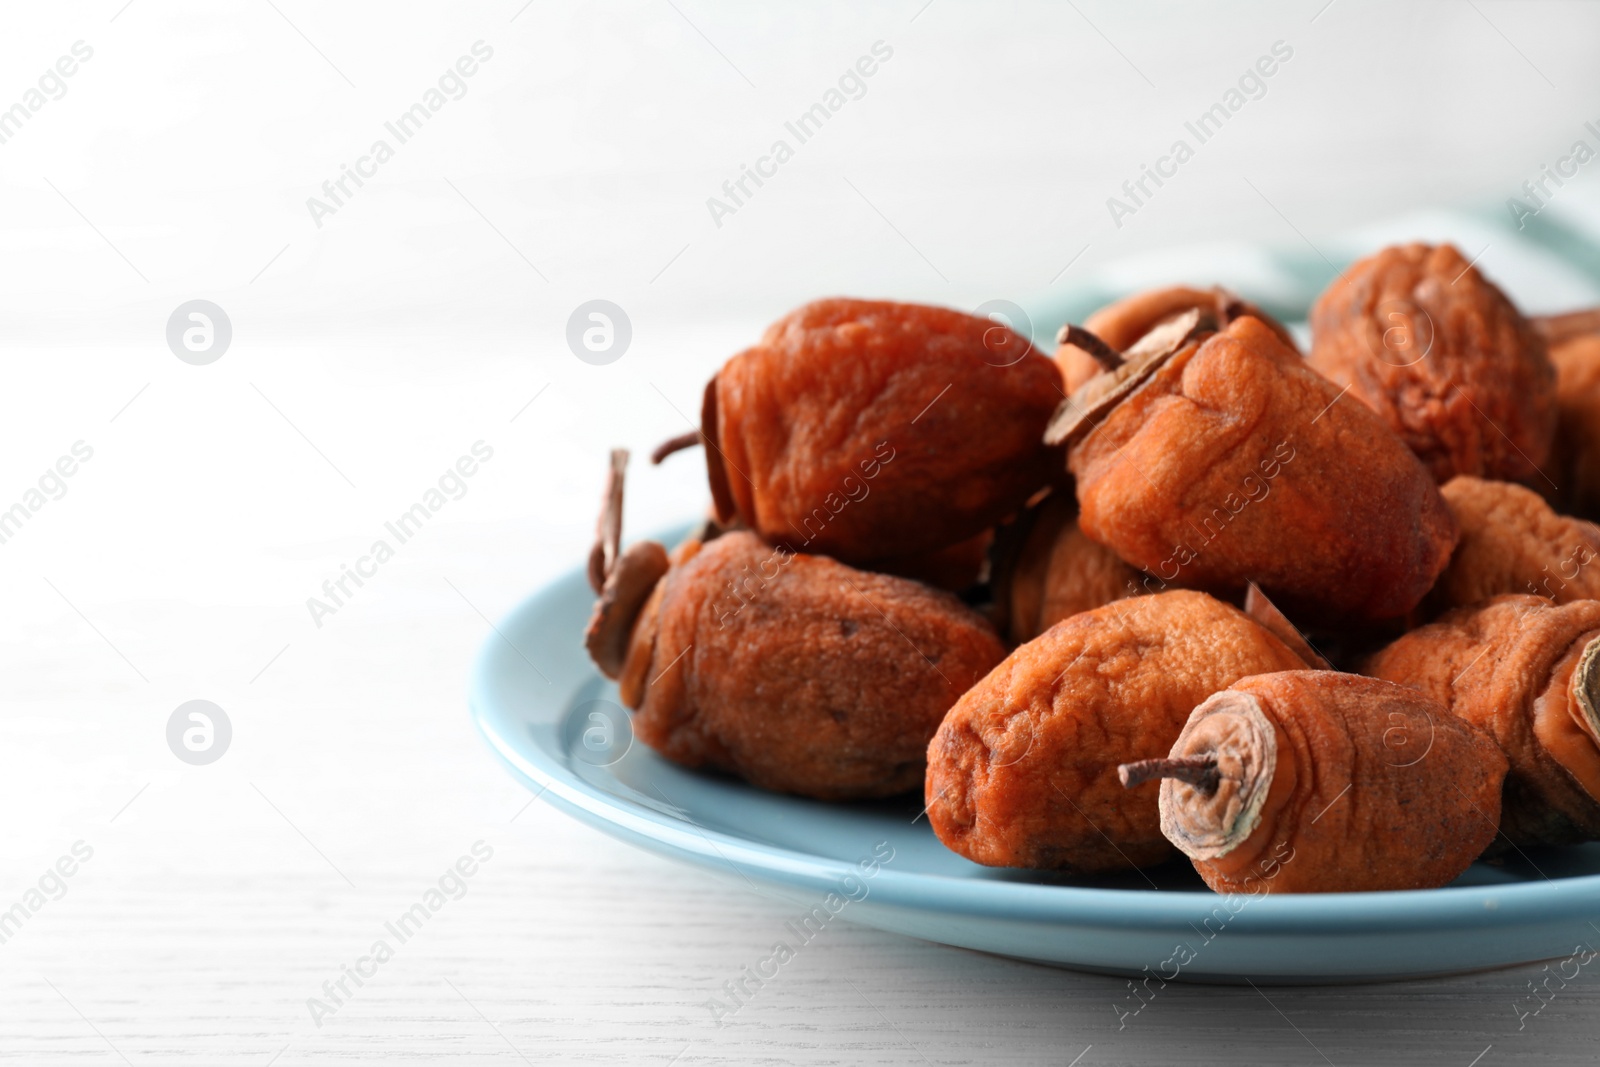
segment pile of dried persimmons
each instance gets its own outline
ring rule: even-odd
[[[837,802],[924,789],[929,821],[945,845],[980,864],[1091,873],[1160,864],[1181,850],[1217,891],[1310,892],[1443,886],[1481,855],[1600,839],[1600,529],[1585,520],[1600,517],[1600,311],[1529,319],[1451,246],[1394,246],[1348,268],[1314,305],[1309,358],[1280,323],[1227,291],[1172,288],[1130,296],[1061,331],[1054,361],[996,322],[941,308],[837,298],[802,306],[722,367],[705,390],[700,428],[664,444],[654,458],[703,444],[715,514],[672,552],[648,540],[621,548],[624,452],[615,452],[589,578],[599,595],[585,645],[633,710],[635,736],[673,762],[737,775],[763,788]]]

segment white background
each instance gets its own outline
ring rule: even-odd
[[[95,856],[0,954],[0,1057],[21,1063],[518,1062],[1070,1063],[1379,1062],[1391,1054],[1464,1067],[1591,1048],[1595,979],[1575,984],[1519,1033],[1511,1004],[1539,969],[1440,982],[1331,991],[1173,989],[1121,1034],[1112,1007],[1123,985],[839,926],[730,1026],[714,1029],[701,1003],[769,943],[788,911],[733,884],[632,851],[536,803],[492,763],[463,712],[468,661],[491,619],[583,556],[609,445],[648,446],[685,428],[706,376],[775,316],[821,294],[895,297],[969,308],[994,297],[1045,309],[1151,269],[1209,283],[1213,253],[1261,243],[1314,262],[1365,249],[1400,216],[1435,235],[1452,209],[1492,213],[1600,118],[1600,5],[1575,2],[1179,4],[906,2],[783,7],[682,0],[617,3],[346,4],[106,2],[8,6],[0,16],[0,108],[13,104],[78,40],[95,54],[0,150],[0,510],[81,439],[95,455],[0,551],[0,909],[81,838]],[[477,839],[497,850],[470,888],[325,1026],[312,1026],[304,1002]],[[319,629],[306,602],[479,439],[495,449],[468,489]],[[394,159],[319,228],[305,204],[480,39],[494,56]],[[1294,55],[1149,203],[1115,226],[1105,203],[1280,40]],[[749,202],[717,226],[705,204],[880,40],[894,56]],[[703,467],[688,457],[634,477],[627,525],[640,534],[704,508]],[[185,766],[165,746],[167,716],[191,698],[215,700],[233,719],[233,748],[212,767]],[[196,297],[216,301],[232,318],[233,346],[209,367],[180,363],[164,343],[168,314]],[[626,308],[634,340],[621,361],[591,367],[566,348],[567,316],[592,297]],[[1592,295],[1558,279],[1513,294],[1532,309],[1555,309]],[[1596,178],[1586,168],[1551,209],[1596,202]]]

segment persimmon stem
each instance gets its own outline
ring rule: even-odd
[[[1058,335],[1058,343],[1070,344],[1080,349],[1089,355],[1106,371],[1113,371],[1121,367],[1125,361],[1124,356],[1096,335],[1074,324],[1064,325]]]
[[[591,586],[597,594],[601,592],[607,579],[615,568],[620,551],[624,483],[629,454],[627,449],[613,449],[610,453],[609,466],[601,513],[597,523],[596,540],[590,553],[588,575]]]
[[[1118,771],[1119,779],[1126,788],[1132,788],[1154,779],[1169,778],[1184,782],[1194,787],[1208,797],[1216,792],[1220,779],[1216,757],[1204,756],[1190,756],[1144,760],[1120,765]]]
[[[675,453],[701,444],[703,439],[700,430],[695,429],[673,437],[663,442],[654,449],[650,456],[652,465],[659,465],[669,456]]]

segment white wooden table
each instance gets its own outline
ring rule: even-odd
[[[534,802],[488,756],[464,714],[466,671],[488,623],[584,554],[608,446],[641,450],[681,430],[708,373],[784,309],[825,292],[901,297],[955,305],[1063,294],[1111,262],[1191,241],[1339,242],[1355,225],[1432,203],[1499,204],[1593,120],[1595,5],[1403,5],[1345,0],[1148,16],[1125,5],[836,4],[797,11],[686,0],[583,7],[490,0],[453,6],[108,0],[0,13],[0,113],[21,100],[29,115],[0,145],[0,514],[20,502],[29,515],[0,545],[0,1061],[22,1064],[636,1063],[1161,1064],[1593,1063],[1600,978],[1588,969],[1520,1030],[1515,1007],[1540,968],[1396,985],[1305,990],[1172,987],[1119,1030],[1124,984],[834,924],[721,1028],[704,1004],[777,937],[793,909],[732,880],[639,853]],[[1280,38],[1296,56],[1160,196],[1114,227],[1104,202]],[[705,203],[880,40],[895,50],[866,89],[721,226]],[[329,218],[305,205],[481,40],[495,56]],[[480,440],[494,456],[319,627],[307,606]],[[635,479],[627,521],[636,534],[694,515],[706,500],[698,463],[686,457]],[[633,347],[609,367],[580,362],[563,341],[572,309],[595,297],[618,301],[633,320]],[[178,361],[163,334],[173,309],[195,298],[218,302],[233,324],[232,347],[207,367]],[[234,736],[217,762],[192,767],[167,747],[168,716],[196,698],[224,708]],[[381,964],[364,956],[476,843],[493,855]],[[80,39],[94,51],[60,86],[43,79]],[[43,477],[80,441],[94,453],[59,484]],[[1594,195],[1587,172],[1550,209]]]

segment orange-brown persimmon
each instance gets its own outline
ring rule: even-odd
[[[1490,738],[1416,690],[1375,679],[1329,671],[1294,671],[1243,678],[1196,707],[1166,758],[1123,768],[1123,777],[1133,786],[1162,776],[1159,803],[1162,831],[1190,857],[1205,882],[1217,892],[1279,893],[1371,891],[1438,887],[1459,876],[1495,837],[1507,761]]]
[[[1089,539],[1077,526],[1075,502],[1070,494],[1053,492],[1004,529],[996,542],[997,554],[992,580],[997,622],[1013,644],[1028,641],[1064,619],[1116,600],[1148,591],[1140,583],[1146,576],[1122,561],[1113,551]]]
[[[1552,475],[1561,485],[1557,495],[1565,511],[1586,519],[1600,522],[1600,332],[1576,336],[1551,346],[1551,357],[1558,374],[1557,395],[1559,419]]]
[[[1417,605],[1447,563],[1457,536],[1456,525],[1428,472],[1371,410],[1350,400],[1314,371],[1267,326],[1252,317],[1239,318],[1221,333],[1208,333],[1193,316],[1145,336],[1122,367],[1089,382],[1062,407],[1047,439],[1067,442],[1083,532],[1160,581],[1232,595],[1254,581],[1290,614],[1318,621],[1370,621],[1401,617]]]
[[[656,542],[637,542],[625,551],[602,547],[600,557],[616,561],[605,575],[585,643],[602,672],[618,681],[623,704],[635,710],[634,736],[662,755],[684,766],[725,771],[766,789],[831,800],[883,797],[913,790],[923,778],[927,745],[951,703],[1003,658],[1004,648],[985,619],[953,596],[908,579],[857,570],[833,560],[770,545],[748,531],[711,532],[707,541],[692,538],[669,556]],[[620,524],[602,521],[602,535],[613,529],[620,540]]]
[[[699,440],[704,441],[709,481],[720,519],[735,518],[770,542],[855,564],[936,551],[980,534],[1012,514],[1060,471],[1060,452],[1041,443],[1045,426],[1063,394],[1056,364],[1006,327],[988,319],[942,308],[868,300],[828,299],[805,305],[772,325],[757,344],[727,361],[705,389]],[[658,449],[658,456],[696,439],[688,435]]]
[[[1421,459],[1440,484],[1459,474],[1512,481],[1532,481],[1548,459],[1556,426],[1556,378],[1543,337],[1506,296],[1452,245],[1432,246],[1419,243],[1389,247],[1349,267],[1318,299],[1311,313],[1313,367],[1373,409]]]
[[[1398,639],[1371,659],[1363,669],[1371,675],[1415,687],[1492,736],[1510,759],[1501,826],[1511,844],[1564,844],[1600,839],[1600,601],[1582,600],[1559,604],[1537,596],[1507,595],[1478,606],[1459,609]]]
[[[1546,597],[1555,602],[1600,598],[1600,529],[1591,523],[1557,514],[1539,494],[1514,483],[1485,480],[1463,475],[1453,479],[1440,490],[1460,525],[1461,537],[1449,564],[1428,596],[1427,605],[1433,613],[1482,602],[1500,594],[1523,593]]]
[[[929,746],[925,793],[931,825],[947,847],[976,862],[992,866],[1047,868],[1084,873],[1151,865],[1171,856],[1173,850],[1160,833],[1155,786],[1125,794],[1117,775],[1118,764],[1166,754],[1196,703],[1244,675],[1305,666],[1287,646],[1238,610],[1197,591],[1173,591],[1121,600],[1069,618],[1017,649],[952,707]]]

